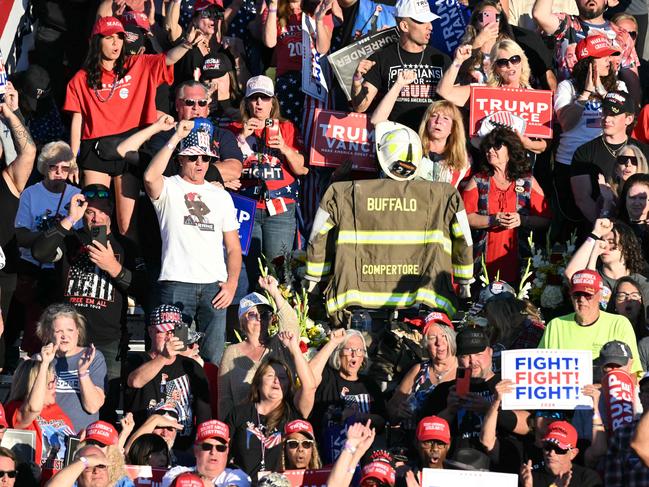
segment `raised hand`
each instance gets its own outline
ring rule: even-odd
[[[88,372],[91,364],[95,357],[96,353],[96,349],[93,343],[89,345],[91,346],[84,348],[84,349],[78,361],[78,372],[79,376]]]

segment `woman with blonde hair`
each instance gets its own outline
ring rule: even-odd
[[[54,371],[53,362],[55,358],[55,345],[50,343],[42,347],[40,354],[34,359],[23,361],[16,370],[8,401],[5,405],[6,417],[11,428],[35,431],[36,435],[35,463],[42,468],[42,484],[55,473],[65,458],[67,437],[75,435],[75,431],[71,420],[56,401],[57,397],[56,391],[57,377]]]
[[[490,54],[491,64],[486,84],[487,86],[518,89],[530,89],[530,68],[528,59],[520,45],[509,39],[504,39],[494,44]],[[437,93],[442,97],[460,107],[464,107],[470,98],[471,86],[482,84],[461,85],[456,84],[459,70],[465,61],[472,56],[472,45],[464,44],[457,48],[453,62],[445,72],[437,87]],[[532,139],[522,134],[517,134],[526,150],[537,154],[543,152],[547,146],[546,140],[538,139]]]
[[[649,174],[649,165],[646,157],[640,148],[633,143],[629,143],[621,148],[616,159],[617,164],[614,169],[614,173],[612,177],[608,182],[616,197],[619,197],[624,184],[629,178],[635,174]]]
[[[89,424],[99,419],[99,411],[105,400],[105,385],[107,370],[104,355],[91,344],[86,348],[86,320],[72,305],[62,303],[50,305],[42,314],[37,327],[37,334],[44,344],[53,344],[56,355],[54,363],[58,378],[56,390],[59,395],[59,403],[71,419],[77,431],[84,428]]]

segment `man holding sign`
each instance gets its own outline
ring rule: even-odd
[[[640,362],[635,333],[631,324],[626,317],[605,312],[600,310],[599,303],[601,299],[602,279],[597,271],[586,269],[577,272],[571,277],[570,296],[575,312],[567,315],[555,318],[548,323],[538,348],[573,350],[591,350],[594,358],[599,357],[600,351],[604,344],[616,339],[630,345],[634,360],[631,369],[633,373],[642,373],[642,367]]]

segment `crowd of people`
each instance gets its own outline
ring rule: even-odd
[[[646,39],[649,7],[643,0],[453,0],[439,18],[440,2],[421,0],[40,0],[31,2],[35,41],[26,70],[0,73],[0,369],[13,377],[9,394],[0,406],[0,438],[15,430],[29,431],[31,448],[0,448],[0,486],[128,487],[147,474],[164,487],[296,486],[294,471],[315,471],[309,479],[331,486],[427,486],[429,471],[447,470],[514,474],[520,486],[649,486],[649,104]],[[585,350],[592,354],[592,382],[578,390],[591,406],[584,409],[504,409],[515,383],[501,376],[505,350]],[[369,172],[351,162],[311,165],[317,109],[364,115],[370,133]],[[472,97],[476,86],[502,89],[493,93],[552,91],[554,128],[550,139],[528,134],[523,118],[503,111],[489,116],[473,131]],[[328,56],[389,28],[394,36],[358,62],[348,85],[331,71]],[[626,377],[630,412],[622,423],[613,422],[602,379]],[[135,309],[144,316],[145,351],[133,352],[128,326]],[[535,262],[560,263],[553,281]],[[251,201],[255,215],[241,213],[239,199]]]

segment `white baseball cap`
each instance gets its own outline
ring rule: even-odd
[[[422,158],[422,145],[419,137],[416,132],[404,125],[389,121],[379,122],[375,127],[375,142],[377,158],[380,166],[385,174],[392,179],[399,181],[406,181],[414,178]]]
[[[400,18],[410,18],[418,22],[431,22],[441,17],[431,12],[428,0],[399,0],[396,4],[396,12],[395,17]]]
[[[249,294],[242,298],[239,304],[238,315],[240,319],[247,311],[256,306],[267,306],[272,312],[272,307],[270,303],[266,297],[258,293],[254,292]]]
[[[273,82],[268,76],[258,75],[260,76],[255,76],[249,79],[246,86],[246,91],[245,96],[246,98],[254,94],[261,93],[271,97],[275,95]]]

